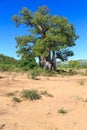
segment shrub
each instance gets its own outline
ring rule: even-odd
[[[79,69],[81,65],[80,66],[80,62],[75,60],[71,60],[70,62],[69,60],[69,66],[70,68]]]
[[[60,108],[57,112],[61,114],[66,114],[67,112],[64,108]]]
[[[18,67],[25,71],[28,71],[30,69],[34,69],[37,65],[37,64],[34,58],[29,58],[25,59],[22,59],[18,61],[17,66]]]
[[[9,64],[0,64],[0,71],[12,71],[13,68],[14,67]]]
[[[83,86],[85,85],[85,83],[82,79],[80,82],[79,80],[79,84]]]
[[[34,79],[38,76],[38,72],[36,70],[32,70],[31,73],[31,78]]]
[[[31,90],[23,90],[21,93],[21,97],[27,99],[32,100],[36,100],[41,98],[41,96],[38,92],[38,91],[33,89]]]

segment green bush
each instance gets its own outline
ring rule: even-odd
[[[34,79],[38,76],[38,71],[36,70],[32,70],[31,73],[31,78]]]
[[[30,58],[26,59],[23,59],[19,60],[17,64],[16,64],[18,68],[20,68],[25,71],[28,71],[30,69],[34,69],[37,65],[36,61],[34,60],[36,59]]]
[[[12,66],[8,64],[0,64],[0,71],[11,71],[13,66]]]
[[[21,97],[27,99],[32,100],[36,100],[41,98],[41,96],[37,90],[31,89],[33,90],[23,90],[21,93]]]
[[[80,66],[80,62],[75,60],[71,60],[71,62],[70,60],[68,65],[70,68],[79,69],[81,65]]]
[[[4,54],[0,54],[0,71],[14,71],[14,70],[16,66],[17,60],[11,57],[3,55]]]
[[[66,114],[68,112],[65,110],[66,109],[60,108],[57,112],[61,114]]]

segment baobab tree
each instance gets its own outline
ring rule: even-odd
[[[18,15],[14,15],[12,18],[15,23],[17,27],[21,24],[23,24],[27,26],[29,30],[29,35],[25,36],[17,37],[15,38],[17,43],[17,52],[21,57],[23,59],[28,59],[28,57],[32,57],[33,58],[38,57],[40,66],[46,69],[56,69],[56,58],[58,58],[64,61],[64,60],[68,59],[68,56],[72,56],[73,54],[73,52],[69,50],[70,47],[75,46],[75,42],[78,37],[75,32],[74,26],[70,23],[68,21],[65,17],[61,17],[57,15],[52,15],[47,6],[42,6],[41,8],[40,6],[36,12],[32,12],[32,11],[24,7]]]

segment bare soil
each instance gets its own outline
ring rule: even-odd
[[[13,73],[14,74],[2,73],[0,71],[0,130],[87,130],[87,80],[87,76],[82,76],[78,75],[74,76],[69,76],[47,77],[40,77],[39,76],[37,80],[28,79],[26,74],[22,74],[18,73],[19,74]],[[19,103],[12,101],[12,97],[13,96],[9,97],[5,93],[18,91],[19,92],[23,90],[24,89],[37,89],[38,91],[42,91],[46,90],[48,93],[53,95],[53,97],[43,95],[41,99],[32,101],[27,100],[23,100],[23,101]],[[58,113],[59,108],[60,109],[66,110],[67,113],[65,114]]]

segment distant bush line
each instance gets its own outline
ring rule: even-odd
[[[64,62],[58,62],[57,65],[57,70],[55,71],[45,70],[39,67],[38,63],[35,62],[37,61],[33,60],[35,59],[29,58],[25,60],[17,60],[11,57],[5,56],[2,54],[0,54],[0,71],[17,72],[27,72],[27,73],[28,78],[31,78],[36,80],[38,78],[36,77],[41,75],[46,76],[57,76],[57,74],[68,75],[74,75],[78,74],[87,75],[87,60],[82,60],[78,61],[76,60]],[[85,72],[84,73],[79,71],[81,70],[79,69],[85,69]]]

